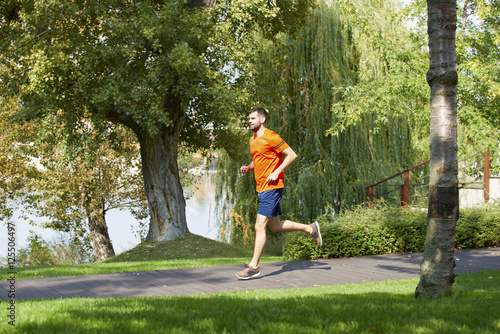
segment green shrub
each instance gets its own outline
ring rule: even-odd
[[[464,209],[460,209],[460,217],[456,229],[455,248],[460,249],[494,247],[500,246],[500,207],[493,205],[486,205],[480,207]]]
[[[371,209],[361,206],[334,217],[330,215],[323,215],[317,219],[321,226],[323,241],[323,246],[318,249],[314,240],[302,233],[288,233],[285,238],[283,251],[283,255],[286,260],[350,257],[379,254],[420,252],[424,250],[427,215],[426,210],[408,209],[393,207],[382,203]],[[461,208],[456,230],[456,248],[467,248],[496,247],[500,246],[500,207],[491,205],[478,208]]]
[[[22,266],[54,265],[54,257],[51,251],[47,242],[40,236],[36,234],[32,231],[30,231],[30,235],[27,240],[28,240],[28,247],[20,249],[16,258],[17,265]]]

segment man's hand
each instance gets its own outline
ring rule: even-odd
[[[280,173],[284,171],[297,157],[296,153],[289,147],[282,151],[284,152],[282,153],[286,155],[286,157],[282,164],[272,173],[268,176],[266,180],[268,183],[272,183],[276,181],[279,177]]]
[[[271,183],[275,182],[278,178],[280,173],[279,171],[276,171],[272,173],[267,177],[267,182],[270,183]]]
[[[247,173],[251,170],[253,169],[253,165],[252,164],[247,166],[242,166],[240,167],[240,171],[242,174],[246,174]]]

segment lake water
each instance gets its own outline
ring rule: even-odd
[[[218,229],[214,220],[215,210],[215,170],[208,170],[201,176],[193,195],[186,202],[186,216],[189,232],[200,235],[217,241]],[[106,219],[108,227],[108,231],[116,254],[135,247],[140,241],[131,231],[138,228],[138,222],[129,212],[118,210],[111,210],[106,215]],[[16,225],[16,230],[17,250],[27,247],[27,240],[30,230],[41,236],[45,240],[51,240],[57,238],[60,232],[35,226],[30,226],[28,221],[14,217],[13,221]],[[2,223],[0,223],[0,256],[4,258],[7,254],[7,246],[8,242],[7,227]],[[42,219],[32,217],[35,221],[42,222]]]

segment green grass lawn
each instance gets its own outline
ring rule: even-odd
[[[248,291],[202,295],[140,298],[83,298],[23,301],[16,301],[16,327],[8,325],[8,311],[9,301],[0,301],[0,333],[47,333],[270,333],[491,333],[500,333],[500,271],[487,271],[475,274],[464,274],[457,277],[453,296],[436,300],[414,300],[413,295],[419,279],[330,286],[302,289]],[[17,268],[16,279],[163,269],[240,264],[249,260],[252,254],[252,250],[221,243],[191,234],[186,234],[175,240],[164,243],[144,243],[105,262],[70,266],[49,266]],[[278,261],[282,258],[268,254],[263,257],[263,262]],[[7,277],[7,269],[1,269],[0,276]]]
[[[20,333],[321,333],[472,333],[500,333],[500,271],[486,271],[481,273],[460,275],[456,279],[453,296],[434,300],[417,300],[412,297],[419,279],[330,286],[302,289],[246,291],[188,296],[137,298],[111,298],[101,299],[81,298],[40,301],[17,301],[16,306],[16,330]],[[4,315],[0,324],[0,333],[13,333],[13,328],[7,325],[7,319]],[[6,313],[7,302],[0,302],[0,308]]]
[[[16,267],[17,279],[53,277],[111,273],[127,272],[182,268],[233,265],[249,262],[253,253],[252,249],[245,248],[211,240],[194,234],[187,233],[172,241],[160,243],[145,242],[104,262],[85,264],[53,266]],[[281,261],[282,257],[264,253],[261,263]],[[0,278],[4,279],[10,276],[7,268],[0,268]]]

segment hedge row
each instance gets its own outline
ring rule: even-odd
[[[391,207],[383,204],[373,209],[360,207],[337,216],[325,215],[318,218],[321,228],[323,240],[323,246],[318,249],[314,240],[302,233],[295,232],[286,234],[283,248],[283,255],[286,260],[351,257],[367,255],[420,252],[424,250],[427,214],[424,210],[404,209],[397,207]],[[455,245],[456,249],[494,247],[500,247],[500,207],[492,205],[475,208],[466,208],[460,209],[459,221],[457,221]]]

